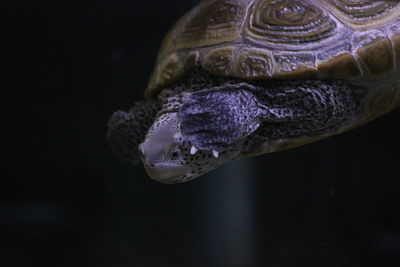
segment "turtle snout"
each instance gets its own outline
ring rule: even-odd
[[[138,147],[139,155],[148,174],[153,180],[156,180],[162,183],[174,183],[179,182],[178,178],[185,174],[186,170],[182,166],[174,164],[165,159],[164,154],[160,147],[155,146],[148,142],[142,142]]]

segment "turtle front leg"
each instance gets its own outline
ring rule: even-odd
[[[335,130],[350,122],[354,117],[357,109],[358,101],[352,92],[351,85],[341,81],[305,81],[273,81],[263,86],[255,86],[245,83],[230,85],[224,85],[192,93],[183,94],[182,99],[183,104],[179,111],[180,128],[183,135],[195,146],[194,153],[196,149],[207,150],[224,151],[229,147],[243,140],[255,131],[261,126],[260,131],[257,131],[257,138],[264,140],[276,139],[304,135],[314,135]]]
[[[245,83],[231,85],[225,85],[195,92],[183,94],[182,99],[183,104],[179,111],[180,126],[181,132],[194,146],[192,149],[194,153],[197,149],[214,151],[214,156],[218,157],[218,153],[225,150],[228,147],[244,139],[256,130],[260,125],[260,120],[263,112],[259,105],[256,96],[250,91],[252,86]]]
[[[258,133],[260,139],[267,140],[274,139],[287,138],[304,135],[320,135],[320,134],[334,131],[348,124],[356,118],[359,101],[354,92],[352,85],[340,80],[336,81],[322,80],[303,80],[299,81],[271,81],[266,88],[258,88],[258,99],[266,109],[263,125]]]
[[[106,136],[106,138],[110,145],[114,153],[122,159],[137,165],[141,160],[139,154],[138,145],[144,141],[146,133],[154,121],[157,113],[160,109],[159,104],[154,101],[143,101],[141,102],[136,102],[132,108],[128,112],[120,111],[116,111],[110,118],[108,124],[108,130]]]

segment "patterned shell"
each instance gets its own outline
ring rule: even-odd
[[[247,80],[256,79],[343,79],[355,84],[362,101],[359,115],[350,128],[360,125],[400,105],[400,1],[353,0],[204,0],[180,19],[167,35],[161,47],[156,66],[145,93],[146,98],[154,98],[161,89],[177,80],[190,68],[200,67],[213,74],[234,77]]]

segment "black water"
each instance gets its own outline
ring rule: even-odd
[[[0,266],[259,266],[400,266],[400,184],[399,163],[400,143],[399,110],[390,113],[365,126],[336,137],[295,149],[226,165],[216,171],[190,182],[176,185],[162,185],[149,179],[141,166],[129,166],[112,155],[104,139],[106,120],[115,109],[128,109],[133,101],[139,100],[153,66],[158,47],[164,34],[180,15],[194,4],[187,0],[175,1],[57,1],[9,1],[0,2],[0,16],[3,20],[1,33],[1,90],[3,158],[0,185]]]

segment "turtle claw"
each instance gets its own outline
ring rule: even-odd
[[[194,155],[200,150],[195,146],[193,144],[190,150],[190,155]],[[212,155],[216,158],[219,158],[219,153],[218,151],[213,149],[212,151]]]
[[[212,150],[212,153],[215,158],[219,158],[219,152],[215,150]]]
[[[181,93],[182,105],[178,113],[180,121],[180,130],[183,136],[193,145],[198,149],[212,152],[213,157],[218,158],[220,152],[242,140],[248,136],[260,126],[259,113],[259,106],[256,96],[242,83],[235,87],[227,85],[212,88],[187,94]]]
[[[198,151],[198,149],[193,145],[190,150],[190,155],[195,155]]]

